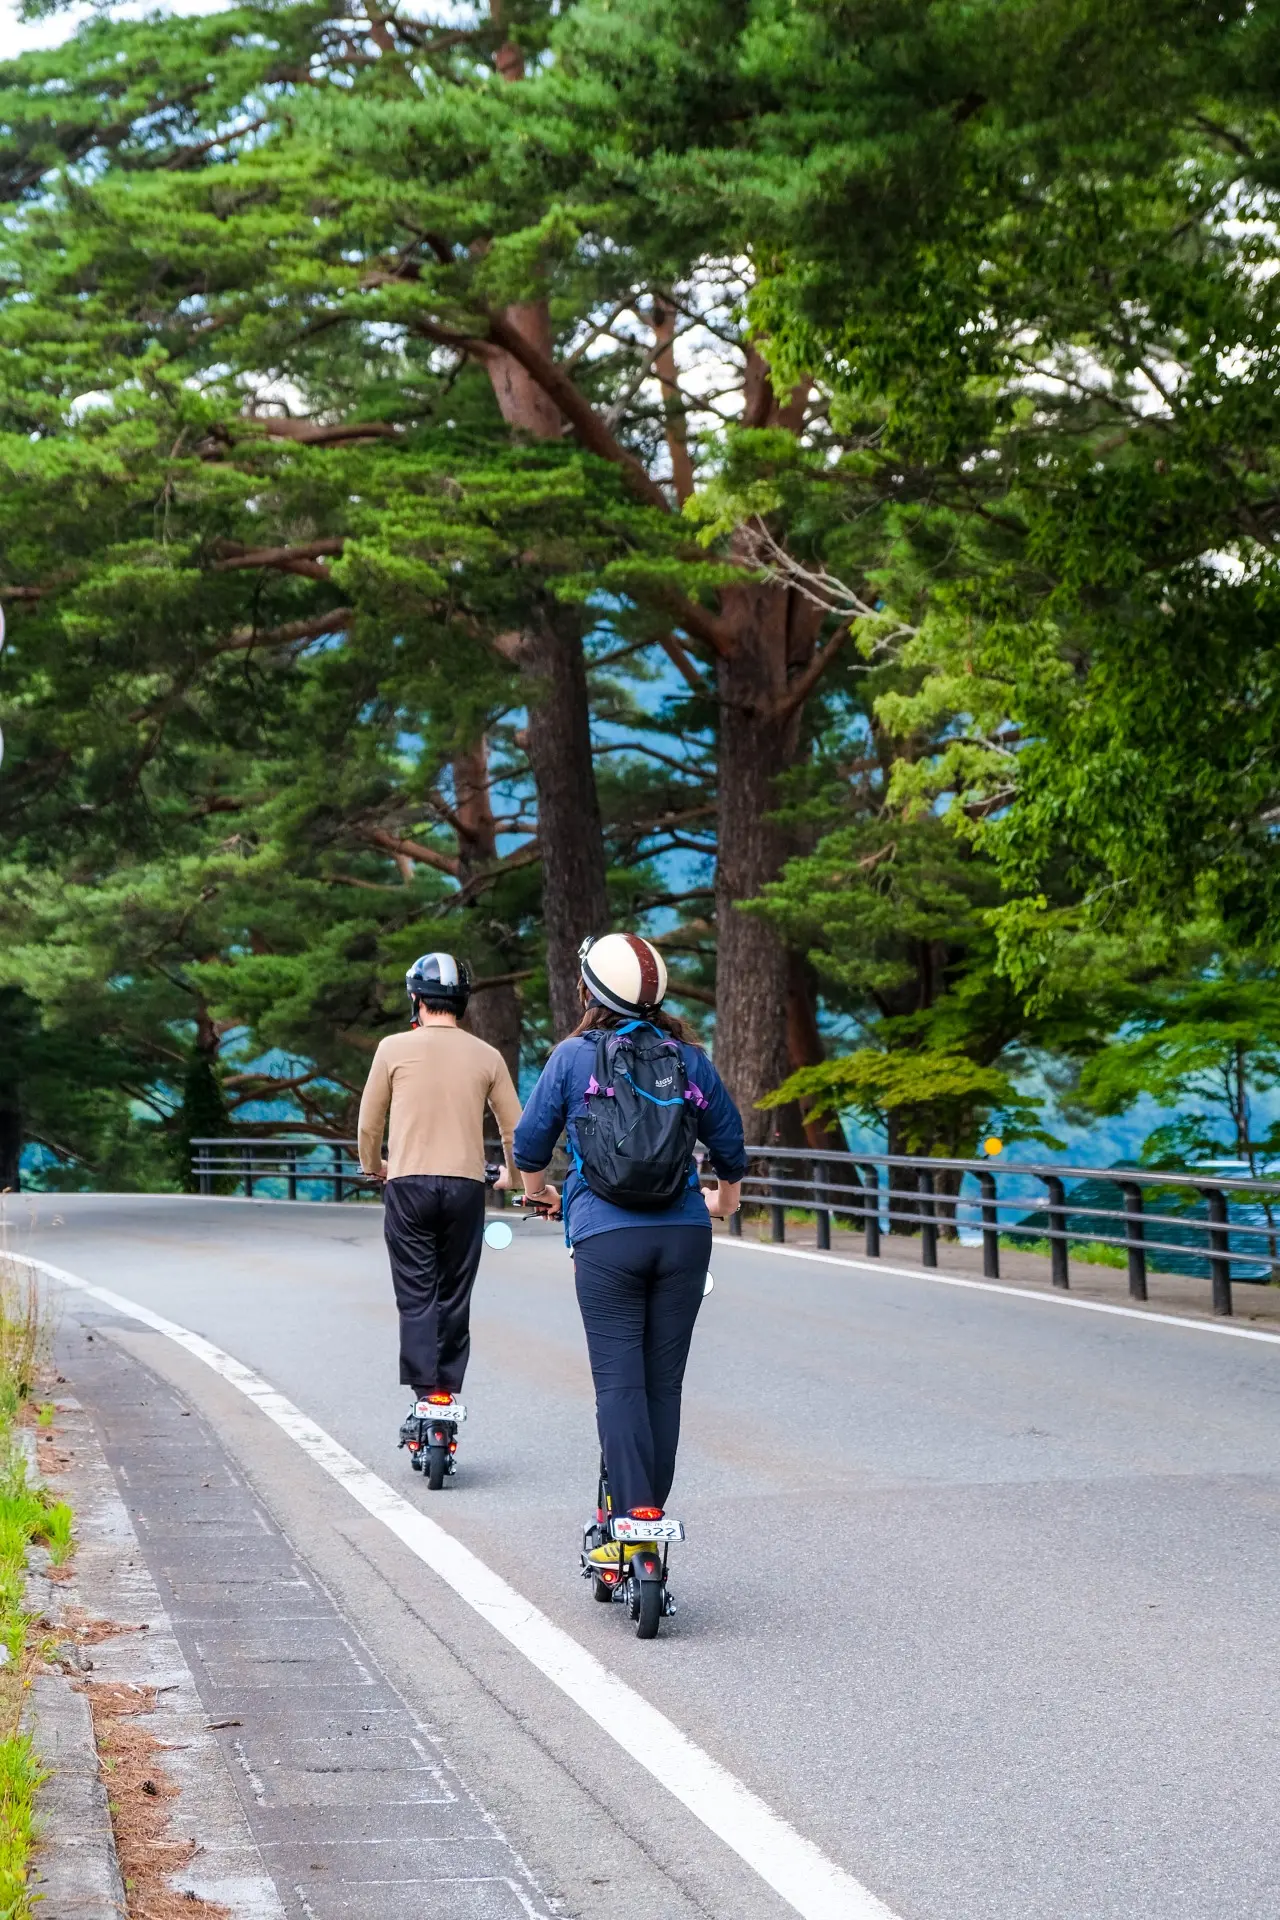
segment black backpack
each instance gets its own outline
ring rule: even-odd
[[[690,1085],[680,1045],[646,1022],[635,1022],[614,1032],[601,1032],[597,1040],[595,1068],[586,1089],[587,1113],[575,1119],[578,1168],[590,1189],[603,1199],[628,1210],[657,1210],[672,1205],[689,1184],[690,1161],[697,1134],[697,1111],[707,1104],[699,1089]]]

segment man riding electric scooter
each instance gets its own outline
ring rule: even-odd
[[[483,1243],[486,1179],[483,1131],[486,1107],[493,1112],[501,1134],[505,1167],[496,1184],[511,1184],[512,1137],[522,1109],[502,1054],[458,1025],[472,991],[469,968],[449,953],[423,954],[406,973],[406,987],[414,1014],[410,1031],[386,1037],[378,1046],[359,1109],[359,1156],[364,1172],[384,1182],[385,1232],[400,1323],[400,1381],[413,1389],[415,1403],[401,1429],[401,1440],[435,1487],[453,1467],[456,1423],[466,1416],[458,1398],[470,1351],[469,1307]],[[387,1157],[381,1147],[389,1110]]]

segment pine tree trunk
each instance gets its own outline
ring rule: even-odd
[[[789,955],[788,1028],[788,1058],[791,1071],[822,1063],[826,1055],[817,1024],[816,1003],[816,985],[812,968],[801,954],[792,951]],[[797,1103],[799,1120],[805,1141],[813,1148],[825,1151],[846,1151],[846,1144],[842,1130],[837,1123],[809,1118],[808,1103]]]
[[[16,1093],[12,1090],[0,1092],[0,1192],[17,1192],[21,1189],[20,1160],[23,1143],[23,1120]]]
[[[572,609],[542,606],[532,613],[515,657],[526,680],[528,709],[527,750],[536,792],[550,1004],[554,1038],[563,1038],[579,1019],[577,949],[585,934],[602,932],[607,925],[606,865],[591,746],[587,678],[579,618]],[[494,353],[486,363],[499,407],[509,424],[539,439],[559,439],[564,428],[558,410],[524,368],[504,353]],[[553,344],[549,314],[545,301],[507,308],[506,319],[550,358]]]
[[[776,779],[795,761],[800,727],[799,714],[773,717],[786,688],[788,652],[788,593],[773,586],[733,589],[723,596],[724,610],[736,629],[734,652],[717,663],[720,710],[718,780],[719,804],[716,897],[717,945],[716,1064],[742,1113],[749,1143],[758,1144],[800,1131],[796,1113],[762,1114],[755,1103],[778,1086],[790,1070],[788,1007],[791,973],[787,947],[762,916],[742,911],[739,904],[757,897],[766,883],[777,877],[790,851],[787,833],[769,817],[779,806]]]
[[[605,853],[591,745],[585,661],[576,617],[570,609],[544,608],[544,617],[526,634],[524,656],[531,679],[527,733],[527,751],[537,793],[538,835],[542,853],[543,910],[547,949],[548,985],[554,1038],[561,1039],[580,1019],[578,950],[584,935],[603,932],[608,924]]]
[[[717,950],[716,1061],[743,1115],[749,1143],[805,1144],[806,1131],[796,1106],[761,1114],[755,1102],[778,1086],[794,1066],[812,1062],[795,1057],[797,1048],[821,1055],[811,1001],[807,1023],[796,995],[802,976],[781,939],[760,916],[740,911],[738,903],[758,897],[796,849],[788,833],[769,817],[779,806],[778,778],[796,763],[802,738],[802,706],[787,712],[788,684],[812,659],[823,617],[820,609],[784,586],[764,583],[722,592],[721,615],[734,634],[732,652],[717,663],[719,706],[719,806],[716,890]],[[766,360],[750,346],[747,350],[743,421],[747,426],[800,430],[809,384],[799,385],[784,403],[774,395]]]
[[[459,825],[460,879],[464,884],[478,872],[493,864],[497,857],[497,835],[491,796],[487,744],[483,737],[472,748],[456,755],[452,763],[455,810]],[[515,983],[509,982],[473,995],[464,1024],[468,1029],[502,1053],[513,1079],[518,1082],[521,1035],[521,1006]],[[510,966],[515,956],[490,942]],[[479,901],[468,911],[477,915],[481,910]]]

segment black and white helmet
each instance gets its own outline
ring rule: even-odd
[[[406,991],[415,1008],[422,1001],[430,1011],[448,1011],[460,1016],[465,1012],[471,992],[472,978],[467,963],[446,952],[430,952],[419,957],[406,972]]]
[[[584,940],[578,951],[582,980],[590,997],[616,1013],[642,1017],[655,1010],[663,1001],[668,985],[667,967],[658,949],[642,937],[631,933],[612,933]]]

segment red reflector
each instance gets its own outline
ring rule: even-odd
[[[638,1507],[630,1510],[630,1517],[641,1520],[656,1520],[662,1518],[664,1510],[658,1507]]]

